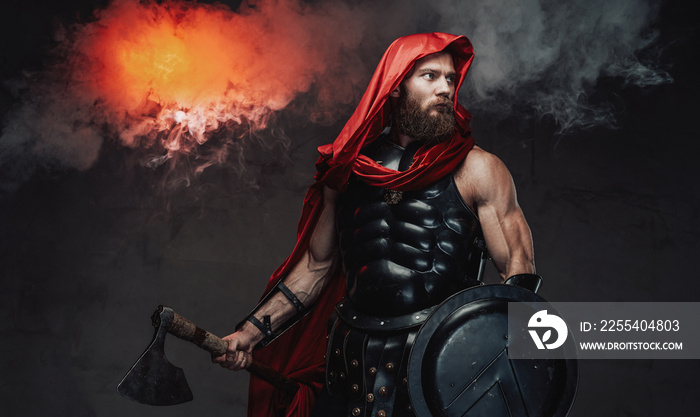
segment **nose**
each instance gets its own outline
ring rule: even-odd
[[[453,83],[448,82],[447,78],[445,76],[441,76],[437,81],[435,87],[435,95],[444,97],[451,98],[454,92],[454,87]]]

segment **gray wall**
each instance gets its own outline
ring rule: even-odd
[[[232,168],[211,168],[187,187],[163,187],[164,173],[139,166],[137,152],[106,142],[95,165],[86,171],[40,170],[17,190],[0,195],[0,334],[2,351],[0,393],[3,415],[110,416],[188,416],[208,414],[245,415],[247,374],[224,371],[210,363],[207,353],[174,338],[167,343],[168,359],[185,370],[196,400],[170,409],[150,408],[122,399],[114,388],[151,339],[150,315],[157,304],[167,304],[217,335],[227,335],[256,302],[270,274],[291,250],[303,195],[314,173],[315,147],[333,139],[343,123],[321,127],[289,119],[287,134],[294,145],[289,149],[266,149],[248,141],[248,177],[257,179],[254,187],[240,187]],[[615,96],[621,128],[614,130],[600,128],[557,135],[550,119],[521,119],[517,112],[505,118],[481,117],[475,108],[474,134],[481,146],[503,158],[513,174],[523,208],[534,235],[538,272],[546,279],[541,294],[550,301],[698,301],[699,282],[693,264],[698,252],[698,177],[698,84],[692,64],[697,60],[697,26],[683,8],[669,8],[661,21],[674,83],[651,89],[623,89],[613,81],[598,88]],[[700,361],[628,361],[582,361],[580,390],[571,416],[693,416],[700,405],[696,392]],[[27,62],[19,51],[10,48],[4,76]],[[4,98],[3,111],[13,103]]]

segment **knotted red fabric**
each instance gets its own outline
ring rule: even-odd
[[[307,192],[297,232],[297,242],[292,253],[271,277],[265,293],[272,289],[306,253],[314,228],[323,209],[323,186],[343,191],[353,173],[367,183],[377,187],[406,191],[422,189],[455,170],[464,160],[474,143],[469,126],[470,115],[457,101],[457,92],[454,98],[454,107],[457,124],[454,135],[448,140],[432,146],[424,145],[416,152],[412,166],[406,171],[397,171],[386,168],[369,158],[359,154],[362,148],[376,139],[389,123],[390,115],[389,94],[395,90],[414,66],[415,61],[430,54],[443,51],[451,53],[458,77],[456,92],[460,88],[473,58],[473,49],[467,37],[440,33],[412,35],[400,38],[391,44],[382,58],[357,108],[333,143],[319,147],[320,157],[317,163],[316,181]],[[328,281],[323,291],[314,304],[311,313],[268,346],[254,354],[257,360],[279,370],[282,374],[301,382],[301,388],[293,398],[254,376],[250,380],[248,417],[308,417],[315,400],[315,396],[324,384],[324,360],[328,319],[344,291],[344,278],[338,270]]]

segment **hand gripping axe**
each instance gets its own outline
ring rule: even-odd
[[[164,348],[165,336],[170,333],[182,339],[193,343],[214,355],[219,356],[225,353],[229,343],[198,327],[190,321],[174,312],[171,308],[160,305],[152,316],[152,324],[156,328],[154,338],[146,350],[132,367],[116,388],[122,396],[137,402],[150,405],[174,405],[190,401],[194,399],[182,369],[175,366],[169,362],[165,355]],[[247,369],[250,373],[263,380],[292,395],[296,393],[299,387],[297,382],[285,377],[275,370],[253,360]]]

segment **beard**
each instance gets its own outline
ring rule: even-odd
[[[394,117],[399,134],[406,135],[420,142],[431,146],[451,138],[455,130],[456,121],[453,108],[453,103],[447,99],[433,103],[427,110],[423,109],[419,100],[403,88],[400,93],[398,104],[398,108]],[[430,113],[435,104],[445,104],[446,106],[443,110],[437,109],[437,114],[431,115]]]

